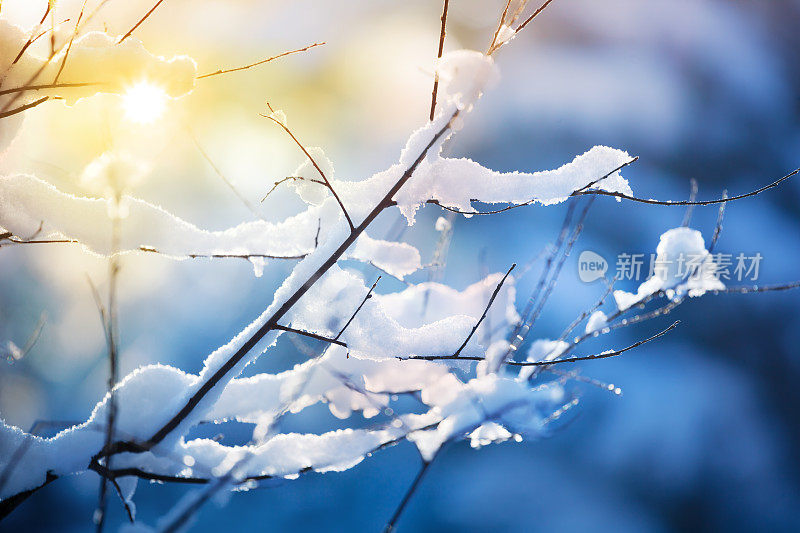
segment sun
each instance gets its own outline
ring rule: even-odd
[[[168,96],[162,88],[148,81],[141,81],[129,87],[123,96],[122,103],[126,119],[137,124],[148,124],[153,122],[159,118],[165,111]]]

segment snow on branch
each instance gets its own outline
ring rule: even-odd
[[[232,257],[278,259],[301,259],[314,250],[317,239],[326,237],[328,228],[339,216],[329,205],[314,207],[276,224],[260,220],[245,223],[220,231],[207,231],[173,215],[159,207],[139,199],[124,197],[123,204],[127,213],[122,228],[120,252],[155,252],[174,258],[203,257]],[[61,239],[78,242],[94,253],[108,255],[111,249],[107,199],[78,197],[64,193],[42,180],[29,175],[0,176],[0,226],[19,236],[34,233],[38,228],[39,239]],[[400,279],[422,267],[419,252],[409,244],[372,239],[364,232],[346,257],[368,262]],[[322,234],[317,235],[318,226]]]
[[[619,290],[614,291],[614,297],[620,310],[625,310],[662,290],[669,298],[680,298],[686,295],[693,297],[701,296],[708,291],[721,290],[725,288],[717,273],[718,266],[711,253],[707,250],[702,234],[698,231],[684,226],[666,231],[661,237],[656,252],[654,275],[639,286],[635,294]],[[683,269],[680,260],[689,261],[690,257],[692,262]]]
[[[380,214],[395,209],[412,225],[419,209],[429,203],[467,215],[475,214],[473,202],[512,206],[558,204],[580,194],[599,194],[636,199],[621,170],[636,160],[624,151],[598,145],[552,171],[499,173],[469,159],[442,157],[442,144],[462,127],[465,117],[498,76],[492,54],[550,5],[550,0],[526,18],[508,2],[488,54],[462,50],[439,55],[430,121],[411,134],[396,163],[366,179],[340,179],[321,149],[303,146],[277,111],[269,115],[298,145],[307,159],[287,180],[305,205],[301,212],[275,223],[257,220],[221,230],[203,229],[145,201],[120,194],[112,200],[67,195],[38,177],[21,174],[0,177],[0,240],[13,244],[67,242],[104,256],[120,253],[159,253],[173,258],[236,257],[252,260],[258,274],[264,259],[293,259],[297,261],[263,313],[226,344],[207,356],[198,375],[163,365],[143,366],[122,379],[95,407],[89,419],[44,439],[0,421],[0,518],[36,490],[62,476],[93,470],[114,485],[133,520],[135,479],[194,483],[241,489],[271,477],[293,478],[307,471],[340,471],[353,467],[374,451],[407,439],[415,444],[426,466],[448,441],[467,438],[473,446],[545,436],[551,424],[579,401],[566,392],[563,379],[533,383],[536,368],[617,356],[667,334],[677,323],[626,348],[585,356],[569,356],[583,340],[656,315],[621,319],[628,310],[664,295],[675,305],[685,298],[726,289],[715,275],[715,263],[700,233],[685,226],[664,233],[656,251],[662,260],[682,252],[701,257],[689,278],[665,266],[633,293],[613,292],[620,309],[608,314],[599,309],[605,298],[571,324],[559,340],[533,339],[524,361],[514,358],[550,296],[569,252],[580,234],[591,201],[585,205],[572,228],[573,203],[535,292],[519,316],[513,270],[489,275],[461,290],[436,282],[411,283],[402,291],[379,294],[365,284],[362,274],[339,263],[347,258],[367,262],[402,280],[422,268],[420,252],[408,243],[371,238],[367,231]],[[0,72],[5,72],[4,87],[25,87],[25,92],[0,91],[0,103],[8,113],[16,105],[39,105],[29,91],[55,91],[69,102],[102,91],[116,92],[141,75],[159,82],[172,97],[189,93],[197,79],[193,60],[182,56],[166,59],[151,55],[131,34],[162,2],[158,2],[121,40],[93,32],[69,41],[67,50],[42,59],[26,52],[26,34],[0,19],[1,50],[21,50],[17,61],[0,54]],[[392,419],[375,427],[308,434],[280,432],[279,419],[324,401],[334,416],[345,419],[357,412],[368,419],[383,412]],[[287,371],[240,377],[246,366],[273,348],[282,336],[302,336],[324,348]],[[225,421],[254,425],[251,440],[245,447],[188,436],[197,425]],[[394,394],[411,394],[423,404],[422,413],[388,413]],[[97,163],[131,174],[138,170],[113,153]],[[566,336],[589,316],[584,335],[568,343]],[[173,524],[180,524],[193,509],[177,507]],[[37,79],[52,70],[59,84],[40,84]],[[109,210],[115,214],[119,232],[112,243]],[[8,136],[0,138],[0,151],[9,143],[18,124],[17,116]],[[447,5],[445,1],[439,51],[444,41]],[[114,424],[107,423],[113,405]],[[201,503],[211,491],[193,501]]]
[[[396,269],[398,250],[407,254],[403,261],[418,269],[419,259],[408,245],[370,240],[364,230],[381,211],[399,205],[412,222],[415,209],[431,198],[450,203],[445,191],[452,172],[464,170],[465,160],[446,160],[436,155],[459,113],[468,108],[481,92],[470,82],[477,72],[485,78],[494,72],[491,60],[469,53],[460,55],[459,76],[443,76],[449,99],[436,119],[412,135],[397,165],[362,182],[334,181],[333,175],[328,176],[357,225],[351,229],[343,218],[342,204],[332,198],[310,203],[306,211],[275,225],[256,220],[222,232],[206,232],[146,202],[128,197],[119,250],[133,251],[145,246],[179,257],[198,252],[305,256],[275,295],[273,305],[228,345],[209,355],[200,374],[194,377],[165,366],[144,367],[121,381],[113,393],[120,407],[115,428],[120,441],[110,449],[102,445],[105,402],[99,403],[89,420],[50,439],[34,439],[0,497],[35,488],[52,476],[61,476],[93,466],[100,471],[103,458],[119,449],[135,453],[115,454],[114,468],[134,468],[157,475],[180,475],[187,465],[176,458],[191,456],[197,465],[214,465],[238,452],[213,442],[185,441],[179,437],[200,421],[230,419],[253,422],[276,414],[289,394],[293,411],[324,399],[339,417],[358,409],[368,416],[376,414],[375,397],[387,403],[389,394],[427,390],[455,379],[447,364],[397,360],[396,356],[459,352],[474,356],[484,353],[478,339],[492,337],[481,329],[484,315],[493,314],[491,324],[513,325],[518,319],[514,305],[513,279],[498,274],[459,292],[437,283],[413,285],[403,292],[362,299],[367,290],[362,280],[335,264],[341,258],[360,255],[377,264],[385,254],[389,269]],[[35,177],[19,175],[2,178],[2,227],[17,236],[32,232],[34,225],[45,237],[58,236],[77,241],[97,253],[108,253],[110,248],[101,223],[108,211],[106,200],[68,196]],[[597,177],[592,165],[605,159],[602,154],[582,158],[582,162],[551,175],[496,175],[472,163],[467,177],[471,195],[514,202],[514,190],[527,181],[527,193],[540,185],[545,203],[554,202]],[[249,361],[273,344],[287,326],[322,337],[338,337],[323,357],[279,375],[261,375],[243,380],[233,379]],[[398,436],[394,429],[385,434],[366,434],[350,445],[346,456],[331,456],[330,437],[307,437],[308,446],[320,446],[319,459],[306,459],[300,465],[277,467],[286,460],[267,453],[268,462],[251,461],[258,475],[291,475],[304,468],[334,469],[355,464],[364,450]],[[2,449],[15,449],[26,435],[5,424],[2,428]],[[361,383],[358,387],[342,384],[342,374]],[[425,426],[440,418],[432,411],[425,420]],[[554,184],[559,178],[571,180],[563,189]],[[269,441],[262,450],[273,449],[279,441]],[[401,427],[421,428],[406,419]],[[369,400],[362,397],[359,386],[370,392]],[[490,307],[485,306],[486,291],[491,293]],[[361,433],[335,435],[338,440]],[[277,403],[264,403],[264,398],[277,398]],[[488,177],[495,187],[480,183]]]

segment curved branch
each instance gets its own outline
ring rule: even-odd
[[[585,195],[590,194],[616,197],[622,199],[653,205],[672,206],[689,206],[722,204],[750,197],[755,196],[767,190],[775,187],[784,181],[800,173],[800,168],[799,168],[771,183],[753,191],[735,196],[727,197],[724,194],[722,198],[712,200],[700,201],[685,200],[671,201],[664,201],[652,199],[646,199],[628,195],[623,193],[597,190],[590,190],[573,193],[573,195]]]
[[[640,198],[622,193],[594,189],[588,190],[588,188],[605,179],[621,169],[631,164],[637,160],[637,156],[598,179],[569,195],[571,196],[596,195],[609,196],[631,201],[653,205],[670,206],[698,206],[722,204],[755,196],[777,186],[787,180],[800,173],[800,168],[796,169],[788,174],[758,189],[735,196],[729,197],[724,194],[721,198],[703,201],[687,200],[666,201],[662,200]],[[436,199],[426,201],[448,211],[464,215],[494,215],[535,203],[538,199],[533,199],[525,203],[515,204],[491,211],[464,211],[443,205]],[[480,199],[470,199],[474,202],[480,202]]]
[[[591,360],[615,357],[661,337],[676,327],[681,321],[676,321],[667,328],[652,336],[637,342],[620,350],[604,352],[603,353],[545,361],[506,361],[506,365],[523,367],[528,366],[547,366],[555,364],[570,363]],[[397,358],[401,360],[455,360],[482,361],[486,358],[475,356],[458,356],[449,355],[445,356],[419,356],[403,358]]]
[[[270,120],[283,129],[297,145],[309,160],[321,177],[325,185],[331,192],[341,209],[349,225],[351,232],[355,231],[355,227],[349,214],[342,201],[325,174],[305,147],[284,123],[272,116],[261,114],[261,116]]]

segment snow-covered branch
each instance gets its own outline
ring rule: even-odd
[[[163,529],[176,529],[215,490],[247,488],[262,480],[349,469],[375,451],[408,439],[417,447],[426,467],[448,441],[467,438],[474,448],[502,441],[540,438],[577,400],[564,386],[566,379],[546,380],[540,376],[554,365],[615,357],[655,340],[676,328],[677,322],[622,349],[573,356],[582,341],[667,314],[687,298],[725,291],[747,292],[747,288],[727,287],[719,280],[713,249],[721,230],[722,210],[710,245],[687,223],[661,235],[656,260],[665,264],[633,293],[613,290],[616,311],[601,311],[612,288],[592,307],[571,323],[557,340],[530,336],[554,290],[565,262],[580,235],[593,199],[579,196],[602,195],[654,204],[707,205],[751,197],[780,184],[798,171],[753,192],[718,200],[665,202],[638,198],[621,172],[638,159],[615,147],[595,146],[555,169],[536,172],[497,172],[470,159],[445,157],[442,146],[458,132],[483,93],[499,78],[493,55],[551,4],[549,0],[527,17],[507,3],[487,54],[464,50],[442,54],[448,3],[444,7],[430,121],[410,135],[395,164],[366,178],[339,177],[321,149],[304,146],[287,126],[284,114],[272,110],[268,117],[289,135],[306,158],[292,175],[274,184],[292,188],[304,205],[301,211],[276,223],[258,219],[222,229],[202,228],[118,187],[110,199],[67,194],[40,177],[19,173],[0,177],[0,240],[4,248],[29,244],[66,244],[109,259],[112,270],[130,254],[158,254],[177,260],[193,258],[239,258],[251,261],[258,276],[271,259],[297,261],[265,310],[228,343],[207,355],[197,375],[161,364],[140,367],[114,384],[87,419],[47,439],[0,421],[0,518],[41,487],[60,477],[93,470],[118,491],[132,520],[136,512],[132,501],[137,479],[207,485],[212,487],[172,513]],[[98,32],[77,35],[45,59],[31,54],[27,33],[0,19],[0,118],[11,123],[0,137],[1,152],[18,131],[21,112],[56,97],[72,103],[100,92],[117,93],[144,74],[173,97],[190,94],[196,80],[249,68],[275,58],[198,77],[191,57],[155,57],[131,34],[161,5],[160,1],[120,39]],[[427,204],[466,216],[497,213],[522,206],[549,206],[569,202],[566,219],[532,295],[518,312],[514,266],[458,290],[433,277],[418,283],[414,275],[424,268],[420,250],[398,238],[377,239],[373,224],[382,213],[393,212],[410,227]],[[281,432],[280,419],[323,401],[337,418],[386,416],[390,419],[370,427],[306,434]],[[283,334],[323,346],[311,358],[285,371],[240,377],[247,366],[271,351]],[[223,422],[252,425],[252,439],[242,447],[189,435],[198,425]],[[141,168],[123,155],[109,151],[87,167],[84,178],[111,172],[134,179]],[[344,260],[361,261],[408,283],[404,290],[382,293],[359,272],[342,264]],[[433,265],[440,267],[453,230],[451,220],[439,219],[436,227],[442,234]],[[418,412],[394,412],[392,395],[416,397],[423,408]],[[689,272],[677,271],[669,260],[681,253],[699,258]],[[661,308],[629,318],[626,314],[662,297],[669,301]],[[101,310],[115,370],[114,322]],[[567,336],[586,320],[584,332],[570,342]],[[503,206],[491,211],[477,211],[475,203]]]

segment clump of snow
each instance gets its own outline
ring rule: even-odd
[[[686,227],[680,227],[669,230],[662,234],[657,248],[653,275],[639,286],[635,294],[620,290],[614,291],[614,297],[620,310],[628,309],[659,291],[664,291],[668,298],[697,297],[708,291],[725,289],[717,274],[717,266],[711,253],[706,249],[703,237],[699,231]]]
[[[250,256],[248,260],[252,264],[255,277],[262,277],[263,273],[266,263],[265,257]]]
[[[268,118],[272,119],[281,124],[285,126],[288,125],[287,117],[284,111],[280,109],[272,110],[268,116]]]
[[[350,258],[370,263],[400,280],[422,268],[420,252],[409,243],[385,241],[374,239],[363,233],[357,240],[352,250],[346,253],[345,258]]]
[[[451,380],[444,388],[440,382],[422,391],[422,400],[442,416],[442,420],[434,429],[418,431],[409,435],[408,439],[415,443],[424,459],[430,461],[446,441],[465,433],[471,433],[488,421],[493,421],[509,430],[508,437],[513,433],[535,437],[541,436],[545,422],[545,413],[563,400],[563,390],[555,384],[541,388],[530,388],[525,382],[493,374],[489,374],[463,383]],[[493,438],[500,438],[500,432],[492,431]]]
[[[375,360],[361,359],[353,355],[348,355],[347,350],[339,346],[331,346],[319,360],[304,362],[287,371],[276,374],[260,374],[253,377],[233,380],[207,416],[208,420],[221,421],[231,419],[254,423],[265,414],[274,415],[279,413],[284,403],[291,400],[290,412],[296,412],[322,401],[327,402],[333,415],[346,419],[354,411],[363,411],[366,417],[375,416],[378,409],[388,404],[389,395],[417,390],[440,379],[448,371],[445,366],[427,361],[402,361],[397,359]],[[361,390],[350,387],[341,380],[344,375]],[[368,398],[360,391],[370,393]]]
[[[504,340],[499,340],[491,344],[486,351],[485,358],[476,365],[476,374],[479,378],[489,374],[501,367],[503,357],[508,353],[511,345],[507,340],[503,339]]]
[[[591,314],[587,322],[585,330],[585,334],[590,334],[595,332],[601,329],[606,326],[607,322],[607,316],[602,310],[597,310]]]
[[[479,448],[494,443],[504,442],[512,437],[513,434],[496,422],[486,422],[473,431],[469,435],[471,448]]]
[[[492,58],[480,52],[469,50],[457,50],[444,54],[437,62],[437,71],[443,90],[447,97],[461,109],[469,107],[479,98],[483,91],[489,88],[498,81],[499,77],[495,64]]]
[[[627,152],[601,146],[597,146],[555,170],[530,173],[520,172],[495,172],[467,158],[452,159],[437,157],[429,158],[421,163],[419,169],[395,198],[403,213],[411,224],[416,212],[423,203],[433,199],[444,206],[466,212],[473,211],[472,200],[490,204],[515,204],[538,203],[542,205],[550,205],[563,202],[574,192],[595,181],[631,159]],[[597,187],[605,191],[633,194],[627,182],[618,171],[598,183]]]
[[[567,342],[559,340],[541,339],[537,339],[530,346],[526,360],[534,362],[543,361],[549,361],[557,358],[570,346]],[[533,374],[535,366],[525,366],[520,369],[519,375],[519,379],[525,381]]]
[[[438,217],[435,223],[435,230],[439,232],[443,232],[448,231],[453,227],[450,221],[443,217]]]
[[[294,172],[292,176],[298,178],[293,183],[293,188],[304,202],[311,205],[319,205],[329,196],[329,192],[326,186],[317,182],[323,179],[311,161],[307,159]],[[334,174],[333,163],[329,160],[322,149],[317,147],[310,147],[306,149],[328,179],[332,181]]]

